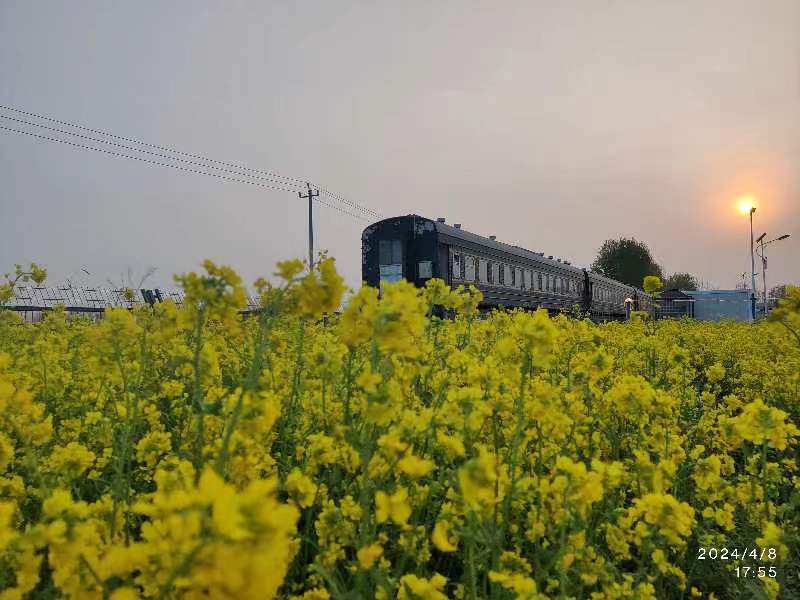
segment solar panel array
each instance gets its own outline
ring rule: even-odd
[[[102,313],[106,308],[119,307],[132,308],[136,306],[170,300],[182,307],[184,300],[184,290],[134,289],[132,301],[124,289],[98,288],[16,286],[14,298],[7,304],[7,308],[18,311],[35,312],[51,309],[56,306],[64,306],[66,311],[82,313]],[[259,298],[248,295],[246,311],[251,311],[260,309]]]

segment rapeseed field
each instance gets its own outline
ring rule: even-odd
[[[638,313],[631,322],[598,325],[581,318],[517,311],[478,312],[480,293],[433,281],[422,291],[404,282],[356,291],[337,315],[346,288],[331,259],[324,258],[310,275],[298,260],[279,264],[273,283],[256,281],[264,310],[244,319],[245,288],[235,271],[206,261],[203,272],[176,277],[187,297],[183,308],[167,302],[132,310],[110,309],[101,321],[68,318],[57,309],[34,325],[0,309],[0,600],[31,598],[111,599],[342,599],[747,598],[799,598],[800,291],[796,289],[771,320],[754,324],[657,321]]]

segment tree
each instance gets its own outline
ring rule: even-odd
[[[698,289],[697,279],[689,273],[685,273],[677,272],[679,273],[674,273],[668,277],[664,283],[665,289],[694,290]]]
[[[769,296],[773,298],[782,299],[788,297],[788,288],[791,285],[783,284],[772,287],[769,291]]]
[[[20,281],[26,283],[32,281],[39,285],[47,278],[47,270],[32,262],[27,269],[23,268],[20,264],[15,265],[15,270],[14,274],[8,273],[5,274],[6,283],[0,284],[0,307],[4,306],[14,298],[15,289]]]
[[[647,245],[632,238],[621,238],[617,240],[606,240],[601,247],[595,260],[591,265],[591,269],[605,276],[635,287],[642,287],[645,276],[652,275],[663,278],[662,269],[654,260]]]

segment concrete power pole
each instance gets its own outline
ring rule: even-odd
[[[313,199],[319,196],[319,190],[312,190],[311,182],[306,182],[308,191],[306,193],[298,192],[300,198],[308,198],[308,229],[309,259],[308,263],[309,271],[313,270],[314,260],[313,226]]]
[[[751,317],[754,321],[756,317],[756,293],[755,274],[754,247],[753,224],[753,215],[756,211],[756,207],[751,207],[749,212],[750,222],[750,242],[751,264]]]

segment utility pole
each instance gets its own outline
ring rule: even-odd
[[[313,199],[319,196],[319,190],[312,190],[311,182],[306,182],[307,188],[308,189],[307,193],[298,192],[300,198],[304,199],[308,198],[308,228],[309,258],[308,265],[310,271],[313,270],[314,260],[313,228]]]
[[[751,316],[754,321],[756,317],[756,312],[755,308],[756,302],[756,294],[754,262],[754,247],[753,224],[753,215],[756,211],[756,207],[751,207],[749,212],[750,222],[750,242],[751,264]]]
[[[767,259],[765,255],[765,246],[766,246],[775,242],[784,240],[791,236],[789,234],[785,234],[766,242],[763,240],[767,233],[763,233],[756,241],[760,244],[760,251],[759,255],[762,262],[762,280],[764,303],[764,315],[768,314],[768,298],[765,273],[767,268]]]
[[[766,316],[768,311],[767,306],[767,299],[766,276],[767,261],[764,252],[764,238],[766,235],[766,231],[756,240],[760,245],[760,255],[762,266],[762,272],[763,306],[764,315]]]

